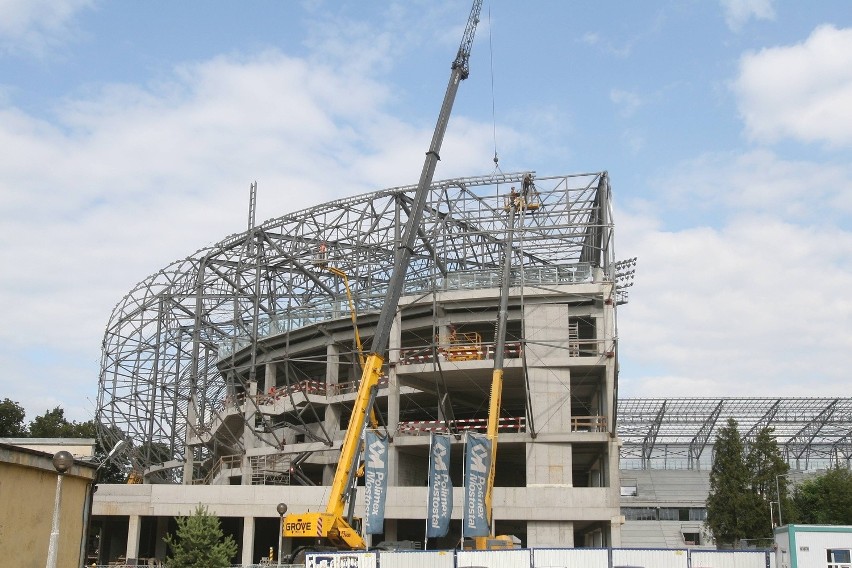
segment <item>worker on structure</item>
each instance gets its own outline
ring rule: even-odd
[[[327,247],[324,241],[321,245],[320,243],[318,255],[316,263],[315,263],[317,267],[321,268],[325,268],[327,265]]]
[[[515,187],[511,187],[510,193],[510,197],[509,206],[512,207],[520,207],[519,197]]]
[[[530,173],[524,175],[522,183],[522,197],[525,202],[529,199],[533,185],[532,177]]]

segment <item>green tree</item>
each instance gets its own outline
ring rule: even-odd
[[[30,423],[29,428],[30,436],[37,438],[92,438],[96,437],[96,429],[93,421],[89,421],[81,423],[74,421],[69,421],[65,418],[64,409],[58,406],[53,409],[47,411],[42,415],[38,416]]]
[[[13,401],[6,397],[0,404],[0,437],[23,437],[27,436],[27,431],[24,424],[25,412],[23,408],[18,403]]]
[[[805,480],[796,487],[793,498],[793,506],[798,522],[806,524],[852,525],[852,471],[845,468],[833,467],[821,475]]]
[[[789,509],[789,502],[787,498],[787,482],[786,477],[777,477],[787,474],[790,467],[784,459],[778,446],[777,441],[772,434],[774,429],[766,427],[759,431],[749,447],[746,462],[750,477],[750,490],[753,496],[755,510],[757,514],[750,515],[750,524],[747,529],[750,538],[772,538],[772,516],[766,514],[770,509],[771,504],[779,500],[776,493],[780,493],[783,509]]]
[[[712,532],[717,543],[736,546],[741,539],[749,537],[750,511],[755,505],[753,495],[750,490],[750,476],[746,461],[744,442],[739,432],[737,423],[733,418],[729,418],[727,425],[720,429],[714,445],[714,458],[710,475],[710,492],[706,502],[707,510],[706,524]]]
[[[191,516],[176,518],[177,528],[175,535],[168,534],[165,540],[173,555],[167,557],[166,563],[169,568],[228,568],[237,552],[237,546],[233,538],[229,535],[223,539],[223,534],[218,517],[210,514],[205,506],[199,504]]]

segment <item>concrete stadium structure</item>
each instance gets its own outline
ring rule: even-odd
[[[106,486],[96,496],[95,515],[126,517],[123,526],[104,524],[102,561],[111,559],[125,537],[127,558],[163,557],[161,539],[172,516],[188,513],[199,501],[230,520],[227,529],[239,537],[243,562],[255,561],[277,542],[277,503],[285,502],[291,512],[323,509],[360,374],[360,340],[372,336],[414,187],[401,187],[343,199],[256,225],[252,196],[247,230],[171,265],[139,283],[114,309],[105,334],[97,414],[107,446],[126,436],[135,442],[131,461],[142,485]],[[525,546],[619,546],[620,540],[618,445],[614,418],[617,387],[616,305],[625,302],[632,261],[615,263],[609,180],[605,172],[534,178],[529,204],[514,229],[505,370],[494,499],[495,532],[516,535]],[[528,172],[433,182],[391,338],[388,357],[376,404],[380,424],[392,438],[384,539],[423,541],[429,431],[455,434],[451,463],[457,513],[449,535],[433,546],[454,547],[460,538],[463,432],[486,430],[503,246],[507,233],[507,199]]]

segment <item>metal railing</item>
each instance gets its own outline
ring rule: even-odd
[[[343,317],[349,314],[348,300],[344,297],[325,300],[294,308],[287,312],[278,313],[258,321],[258,335],[262,337],[271,336]],[[453,272],[444,277],[432,278],[416,278],[406,281],[403,294],[412,295],[435,290],[441,292],[495,288],[500,287],[500,270],[473,270]],[[574,263],[563,265],[535,266],[513,269],[510,278],[510,286],[536,286],[586,283],[594,281],[590,263]],[[355,300],[358,313],[363,314],[380,310],[385,298],[383,290],[372,290],[368,296],[357,294]],[[249,346],[252,342],[247,337],[235,337],[219,344],[218,359],[224,359]]]
[[[397,434],[418,436],[433,433],[442,433],[463,431],[486,432],[487,428],[487,418],[478,418],[474,419],[463,419],[448,421],[428,420],[399,422],[397,428]],[[571,417],[571,432],[605,432],[607,427],[607,418],[603,416],[593,416],[577,416]],[[502,433],[515,433],[526,432],[526,419],[522,416],[517,417],[501,417],[498,421],[498,431]]]
[[[238,455],[230,455],[226,456],[223,456],[218,459],[208,473],[202,478],[193,479],[192,484],[195,485],[209,485],[216,477],[222,469],[233,469],[241,466],[242,462],[242,456]]]

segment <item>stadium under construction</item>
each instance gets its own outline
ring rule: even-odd
[[[524,546],[709,546],[711,541],[701,528],[712,444],[718,425],[732,415],[749,437],[763,426],[771,427],[793,469],[804,472],[834,463],[849,465],[852,454],[852,399],[618,399],[618,345],[616,310],[626,302],[636,259],[616,261],[609,178],[605,172],[547,176],[523,172],[432,182],[416,240],[373,405],[377,427],[390,437],[387,508],[382,539],[423,542],[429,433],[453,435],[450,466],[456,508],[448,536],[430,545],[452,549],[460,540],[464,433],[486,431],[494,361],[500,358],[504,369],[493,499],[495,533],[515,535]],[[94,500],[102,564],[115,558],[164,558],[163,538],[174,518],[202,502],[223,519],[225,530],[236,536],[244,563],[254,562],[277,543],[280,519],[275,505],[285,503],[290,511],[317,511],[325,506],[356,397],[366,341],[374,336],[416,187],[392,188],[332,202],[257,224],[252,190],[247,229],[166,267],[137,284],[115,307],[105,333],[96,412],[105,446],[130,439],[133,484],[100,486]],[[502,286],[509,290],[504,338],[498,337],[499,300]],[[361,493],[352,502],[357,517],[365,504]],[[508,280],[504,279],[504,250],[510,250]],[[525,199],[512,222],[513,202]]]

